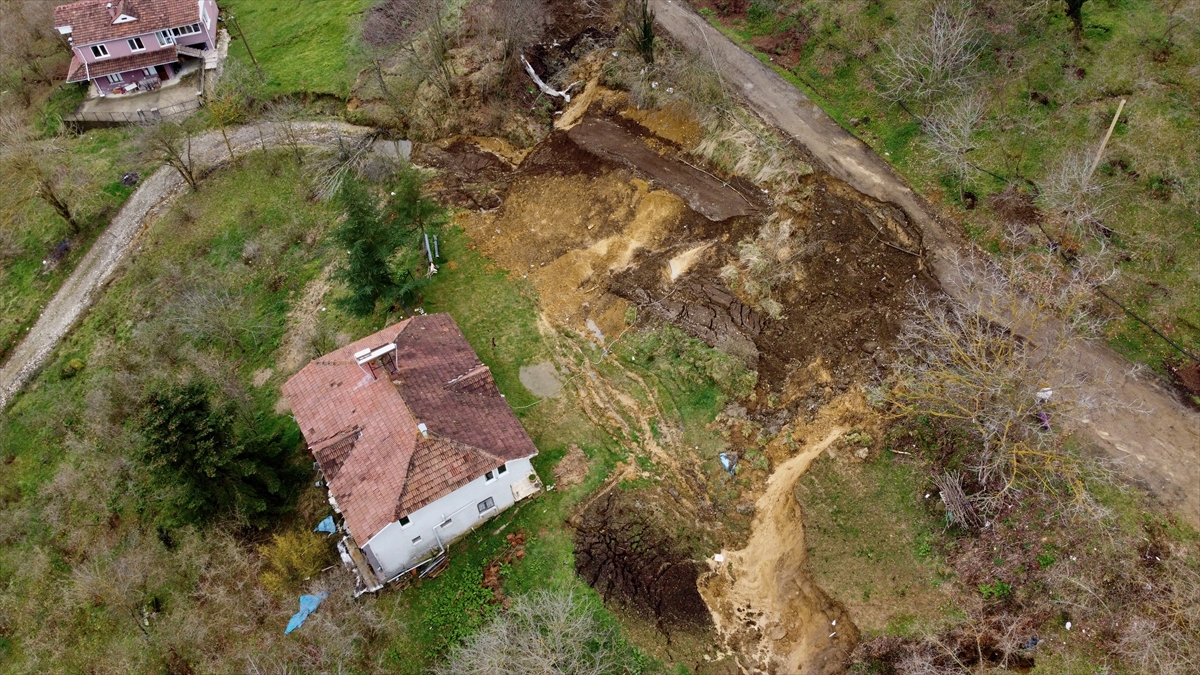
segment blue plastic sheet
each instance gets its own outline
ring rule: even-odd
[[[300,610],[292,616],[284,633],[289,634],[293,631],[302,626],[307,618],[320,604],[329,594],[322,592],[315,595],[302,595],[300,598]]]
[[[332,515],[327,517],[318,524],[314,530],[316,532],[336,533],[337,528]]]
[[[719,453],[719,459],[723,467],[732,475],[736,475],[736,458],[731,457],[725,453]]]

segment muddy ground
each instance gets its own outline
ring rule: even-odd
[[[608,348],[628,330],[665,321],[758,370],[758,388],[734,416],[771,436],[808,428],[831,409],[845,411],[844,399],[885,366],[914,289],[935,284],[922,264],[920,239],[901,214],[820,173],[796,178],[787,207],[774,204],[768,192],[704,163],[680,144],[696,134],[677,114],[633,111],[613,92],[597,91],[594,80],[562,116],[559,128],[530,150],[520,150],[493,139],[461,137],[415,147],[414,160],[441,171],[431,186],[446,200],[463,207],[457,221],[480,251],[515,276],[531,280],[539,292],[545,324]],[[699,459],[669,436],[659,443],[639,433],[655,462],[671,473],[651,488],[629,491],[616,475],[573,517],[578,572],[608,600],[641,612],[669,637],[671,630],[716,629],[724,646],[736,652],[739,668],[783,673],[800,666],[833,673],[858,637],[847,612],[812,584],[806,572],[802,520],[791,489],[806,465],[848,426],[826,420],[822,437],[771,446],[770,464],[788,475],[757,482],[762,496],[725,515],[713,508],[707,481],[694,475]],[[736,258],[738,242],[756,235],[768,214],[779,211],[793,222],[799,255],[796,280],[778,289],[783,316],[773,320],[723,281],[720,269]],[[755,515],[749,539],[714,534],[710,523],[726,517],[747,520]],[[625,393],[588,391],[591,401],[638,407]],[[711,570],[698,563],[726,546],[729,563]],[[623,416],[598,410],[596,416],[616,420]],[[736,423],[730,446],[738,450]]]

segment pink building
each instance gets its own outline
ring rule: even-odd
[[[181,58],[203,58],[205,51],[216,49],[218,9],[214,0],[83,0],[55,8],[55,28],[68,39],[73,55],[67,78],[68,82],[94,81],[103,95],[156,89],[166,80],[176,77],[182,68]]]

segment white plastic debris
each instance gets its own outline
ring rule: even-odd
[[[724,562],[724,558],[723,554],[719,553],[718,553],[713,556],[713,560],[718,563],[720,563]]]
[[[837,633],[836,634],[836,631],[829,635],[829,638],[831,638],[835,637]]]
[[[1049,401],[1053,394],[1053,390],[1050,388],[1043,388],[1036,393],[1035,396],[1039,401],[1044,402]]]
[[[837,620],[833,620],[831,624],[832,626],[836,626],[837,622]]]
[[[1065,630],[1070,631],[1072,627],[1072,622],[1068,620],[1065,624]]]

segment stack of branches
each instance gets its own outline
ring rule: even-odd
[[[373,133],[351,142],[339,138],[338,148],[334,152],[323,157],[312,165],[311,176],[315,197],[323,201],[329,199],[337,194],[347,176],[360,174],[371,157],[370,150],[378,135]]]
[[[941,500],[951,515],[953,523],[969,528],[977,528],[982,524],[982,520],[977,513],[971,500],[965,493],[963,486],[963,474],[960,470],[945,472],[932,480],[939,489]]]

